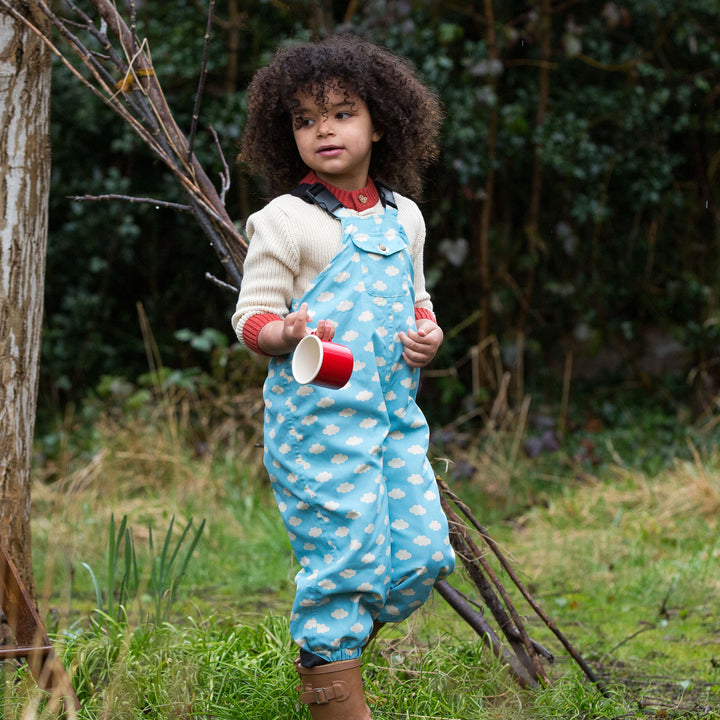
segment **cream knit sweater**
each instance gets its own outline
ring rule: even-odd
[[[240,341],[249,346],[244,335],[245,324],[254,316],[272,314],[282,318],[288,314],[292,299],[300,298],[310,283],[328,264],[339,250],[341,239],[341,222],[321,208],[286,193],[274,199],[262,209],[250,216],[247,222],[249,245],[244,267],[244,276],[232,324]],[[423,217],[415,202],[394,192],[400,222],[405,229],[414,266],[416,316],[433,317],[430,296],[425,287],[423,267],[423,251],[426,231]],[[375,206],[359,212],[358,217],[385,211],[379,201]],[[333,319],[314,317],[315,322],[321,319]]]

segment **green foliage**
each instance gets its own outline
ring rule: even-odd
[[[205,523],[205,519],[190,538],[188,547],[180,554],[194,520],[189,520],[173,546],[173,529],[176,517],[172,516],[161,550],[157,554],[153,539],[152,525],[148,522],[150,578],[141,584],[141,571],[138,566],[133,536],[125,515],[116,531],[114,515],[111,514],[107,558],[107,582],[104,594],[91,567],[86,563],[82,563],[91,575],[97,605],[94,617],[95,624],[103,628],[108,621],[126,623],[128,610],[133,603],[139,600],[138,592],[146,587],[154,606],[154,615],[150,617],[155,625],[159,626],[167,620],[177,598],[178,589],[187,569],[191,557],[200,539]],[[124,550],[121,557],[121,546]]]
[[[182,556],[180,552],[192,525],[192,518],[183,530],[173,549],[171,545],[173,528],[175,519],[173,515],[160,553],[156,556],[153,540],[152,528],[149,523],[149,546],[152,565],[149,590],[154,600],[155,610],[155,622],[159,623],[167,620],[177,597],[178,588],[182,579],[185,574],[191,557],[201,536],[205,523],[204,519],[196,530]]]
[[[634,374],[644,328],[669,328],[692,354],[690,364],[714,357],[718,350],[719,194],[717,140],[720,131],[718,1],[553,4],[551,17],[544,17],[541,2],[494,2],[495,60],[483,11],[440,2],[387,3],[381,0],[322,9],[308,2],[285,4],[246,0],[239,3],[240,24],[217,23],[211,39],[208,80],[196,150],[211,176],[222,167],[207,126],[215,127],[233,171],[233,186],[227,200],[230,213],[240,223],[263,203],[263,189],[234,161],[244,116],[244,90],[254,70],[265,62],[278,42],[349,28],[409,57],[440,97],[446,110],[441,162],[430,171],[422,207],[428,221],[427,268],[440,321],[445,328],[458,327],[488,299],[489,317],[481,318],[505,347],[521,333],[526,340],[528,368],[536,380],[550,374],[561,341],[583,327],[605,346],[624,351],[624,372]],[[168,365],[180,368],[210,362],[207,343],[220,347],[205,327],[229,339],[233,298],[204,280],[204,271],[218,272],[217,262],[192,219],[149,206],[69,202],[67,195],[121,193],[183,201],[171,177],[161,173],[137,140],[60,66],[53,81],[53,180],[41,405],[52,406],[81,395],[103,375],[137,377],[145,359],[136,319],[136,303],[142,303]],[[138,32],[149,41],[156,69],[181,128],[188,128],[203,44],[204,9],[190,1],[138,7]],[[447,382],[437,402],[428,396],[426,405],[441,423],[456,415],[468,397],[471,379],[461,370],[458,388]],[[478,339],[479,318],[449,339],[436,363],[455,366]],[[493,176],[487,288],[480,281],[479,231],[491,168]],[[451,248],[466,242],[467,255],[456,264]],[[229,4],[220,1],[215,9],[221,21],[228,21]],[[542,68],[549,68],[546,97],[541,82]],[[488,132],[494,117],[498,126],[495,141]],[[546,55],[542,52],[545,27],[549,27]]]
[[[535,708],[537,720],[556,720],[558,707],[563,708],[563,717],[569,720],[580,720],[584,718],[605,718],[626,716],[627,703],[620,688],[611,688],[606,695],[588,692],[579,681],[578,673],[573,673],[539,694]]]

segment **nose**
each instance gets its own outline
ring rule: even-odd
[[[333,126],[329,118],[324,117],[316,124],[318,136],[325,136],[330,134],[334,134]]]

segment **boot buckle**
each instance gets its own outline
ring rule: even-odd
[[[331,699],[327,691],[328,689],[324,687],[317,688],[313,688],[312,690],[314,697],[314,702],[321,705],[323,704],[327,704]]]
[[[336,680],[332,682],[330,687],[298,688],[302,693],[300,699],[305,704],[313,704],[323,705],[328,703],[332,700],[339,702],[345,702],[350,696],[350,692],[347,684],[343,681]]]

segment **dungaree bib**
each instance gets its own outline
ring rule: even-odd
[[[426,420],[415,402],[419,372],[404,361],[398,333],[415,327],[413,266],[404,229],[397,219],[397,209],[388,204],[384,211],[360,217],[343,208],[333,213],[342,223],[341,249],[291,309],[307,301],[312,316],[336,322],[335,340],[351,347],[354,355],[353,375],[339,391],[298,384],[291,375],[291,355],[272,359],[263,392],[265,404],[265,466],[300,569],[296,577],[296,594],[290,621],[291,634],[299,646],[332,662],[358,657],[374,622],[394,622],[404,619],[428,599],[435,582],[451,573],[455,561],[434,475],[426,456],[429,432]]]

